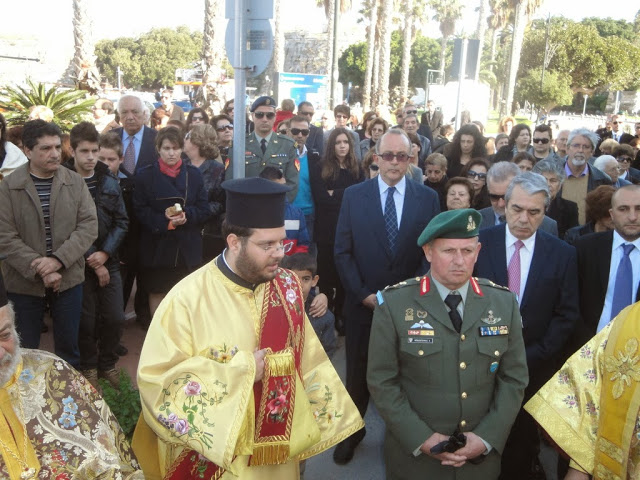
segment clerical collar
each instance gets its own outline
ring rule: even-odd
[[[225,256],[227,249],[225,248],[221,255],[218,256],[216,263],[217,266],[224,275],[230,280],[240,286],[254,291],[259,284],[253,284],[245,280],[235,273],[231,268],[227,262]]]

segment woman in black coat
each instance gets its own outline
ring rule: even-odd
[[[156,147],[160,155],[158,161],[139,170],[135,177],[135,187],[133,199],[133,208],[141,226],[139,250],[143,281],[149,292],[149,303],[152,316],[162,299],[175,284],[185,276],[200,266],[202,262],[202,230],[205,222],[212,216],[202,175],[197,167],[184,163],[181,158],[184,140],[179,131],[173,128],[164,128],[157,134]],[[176,203],[180,207],[176,213]]]

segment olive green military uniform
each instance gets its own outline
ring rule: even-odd
[[[255,133],[248,134],[245,141],[245,177],[257,177],[266,166],[275,166],[283,171],[286,182],[293,189],[287,195],[287,199],[292,203],[296,196],[298,188],[299,169],[300,167],[297,155],[297,151],[294,145],[294,141],[288,137],[274,132],[271,136],[264,154],[262,152],[260,142],[256,137]],[[229,179],[233,178],[233,162],[232,153],[230,149],[230,162],[226,166],[225,179]]]
[[[507,290],[483,279],[470,279],[459,333],[454,329],[447,308],[429,274],[387,288],[378,295],[378,305],[374,313],[370,340],[367,378],[371,395],[386,424],[385,459],[388,479],[487,480],[496,479],[500,471],[500,455],[521,404],[528,377],[521,319],[515,296]],[[442,466],[438,460],[423,453],[415,457],[413,452],[435,432],[451,436],[457,428],[462,432],[473,432],[493,447],[478,466],[468,462],[461,467]]]

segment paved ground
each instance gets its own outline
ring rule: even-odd
[[[367,433],[364,439],[357,448],[353,459],[347,466],[338,466],[332,460],[333,448],[308,460],[303,480],[381,480],[385,479],[382,447],[385,428],[382,419],[371,402],[365,417]],[[132,309],[130,304],[127,309],[127,318],[122,342],[129,350],[128,355],[121,357],[117,367],[126,369],[135,383],[137,366],[144,338],[146,332],[136,324]],[[554,451],[547,447],[543,447],[541,459],[547,473],[547,480],[557,480],[555,473],[555,464],[557,456]],[[339,347],[332,360],[335,368],[344,382],[345,370],[345,360],[344,339],[339,337]],[[40,348],[49,351],[53,351],[53,342],[51,330],[51,322],[48,318],[44,321],[49,325],[49,333],[42,335]]]

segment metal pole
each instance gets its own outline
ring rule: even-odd
[[[587,102],[589,95],[584,95],[584,102],[582,115],[584,118],[586,111]]]
[[[462,38],[460,61],[458,76],[458,83],[459,81],[458,89],[456,109],[456,114],[455,129],[457,130],[461,127],[462,89],[463,91],[462,85],[464,80],[466,76],[466,66],[467,44],[467,38]]]
[[[246,62],[248,11],[247,4],[248,0],[235,0],[235,38],[234,45],[235,47],[234,58],[235,94],[234,99],[234,130],[233,149],[232,153],[233,157],[233,178],[245,178],[245,158],[244,154],[245,150],[246,108],[246,71],[247,67]]]
[[[336,87],[338,79],[338,71],[336,67],[338,59],[337,60],[338,46],[337,38],[338,30],[338,13],[340,9],[341,0],[335,0],[334,3],[333,33],[332,57],[331,74],[330,106],[331,110],[339,103],[336,98]]]
[[[118,90],[121,91],[121,77],[122,73],[120,67],[121,66],[117,66],[117,78]]]

